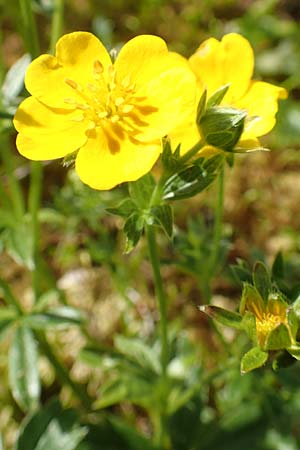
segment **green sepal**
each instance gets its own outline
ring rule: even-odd
[[[256,287],[250,284],[244,282],[242,296],[239,311],[242,316],[252,303],[253,304],[260,310],[264,310],[264,302],[260,294],[256,288]]]
[[[246,353],[243,357],[241,361],[241,365],[240,367],[241,373],[242,375],[260,367],[264,365],[266,362],[268,358],[268,353],[262,350],[258,347],[254,347]]]
[[[300,321],[300,296],[298,296],[296,300],[292,303],[291,307],[295,313],[295,314],[299,321]]]
[[[199,124],[201,119],[205,112],[206,106],[207,95],[207,91],[205,89],[203,93],[204,94],[202,94],[197,107],[196,123]]]
[[[299,328],[299,320],[292,306],[290,306],[287,310],[287,314],[288,324],[291,336],[293,343],[295,343],[297,339],[297,336]]]
[[[285,349],[291,347],[292,343],[290,335],[288,328],[285,324],[282,323],[279,325],[270,332],[267,338],[264,346],[265,350],[278,350]]]
[[[199,132],[205,143],[219,148],[225,151],[232,152],[236,144],[237,144],[244,129],[244,125],[247,114],[245,111],[239,110],[229,107],[223,107],[215,106],[206,110],[205,114],[203,115],[198,123]]]
[[[171,206],[167,204],[164,204],[160,205],[156,205],[152,207],[150,211],[149,217],[146,222],[150,225],[156,225],[161,226],[161,227],[167,236],[167,237],[171,239],[173,234],[173,211]]]
[[[153,192],[155,188],[156,184],[155,180],[152,174],[150,172],[145,175],[136,181],[129,183],[129,190],[130,196],[135,203],[136,203],[139,208],[144,209],[148,207],[150,203]]]
[[[250,312],[246,312],[243,316],[242,323],[243,330],[246,332],[249,338],[253,343],[255,345],[259,344],[258,343],[256,329],[256,319],[254,315]]]
[[[126,217],[130,216],[133,212],[137,211],[137,206],[132,199],[128,198],[127,198],[117,205],[115,208],[108,208],[107,207],[106,212],[113,215],[117,215],[122,217]]]
[[[221,103],[227,92],[230,86],[230,83],[229,83],[216,90],[208,100],[207,103],[207,109],[212,107],[217,106]]]
[[[63,167],[67,168],[75,165],[76,158],[78,153],[78,150],[77,150],[73,152],[68,154],[63,158],[62,163]]]
[[[123,229],[126,236],[125,250],[124,251],[126,254],[131,252],[137,244],[143,232],[145,222],[145,218],[137,212],[133,212],[126,221]]]
[[[179,144],[173,152],[170,141],[171,140],[167,137],[163,139],[163,149],[161,159],[163,165],[166,171],[169,172],[174,173],[178,168],[180,164],[180,149],[181,145]]]
[[[272,271],[271,271],[273,278],[278,279],[278,278],[281,279],[284,277],[284,261],[283,256],[281,251],[280,251],[277,253],[272,266]]]
[[[202,191],[210,185],[217,175],[217,170],[223,158],[217,155],[207,160],[201,158],[197,159],[194,164],[169,177],[166,181],[163,190],[163,200],[179,200],[192,197]]]
[[[224,309],[220,307],[212,305],[203,305],[199,306],[199,311],[203,312],[212,318],[223,324],[223,325],[238,329],[243,329],[243,324],[242,322],[243,318],[240,314],[230,311]]]
[[[272,289],[272,285],[270,276],[266,267],[262,262],[259,261],[255,264],[254,268],[253,277],[253,281],[254,285],[261,296],[265,303],[267,303],[269,294]]]

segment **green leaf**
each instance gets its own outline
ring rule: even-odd
[[[121,353],[132,360],[136,362],[139,366],[159,374],[161,370],[160,371],[160,366],[159,357],[157,353],[154,349],[150,347],[145,344],[139,339],[127,338],[121,335],[117,335],[114,340],[115,348]]]
[[[87,430],[85,427],[81,427],[77,422],[76,413],[72,410],[64,410],[56,399],[48,403],[45,407],[40,409],[28,419],[24,422],[16,444],[15,450],[56,450],[60,449],[67,450],[75,450],[86,434]]]
[[[283,257],[282,252],[279,251],[276,255],[275,259],[272,266],[272,274],[273,278],[277,279],[279,278],[280,279],[284,277],[284,261]]]
[[[300,361],[300,346],[296,345],[291,346],[290,348],[286,349],[292,357],[293,356],[296,360]]]
[[[129,183],[129,192],[132,199],[137,205],[140,209],[145,209],[149,206],[152,195],[156,185],[153,175],[149,171],[149,173],[145,175],[136,181]]]
[[[128,449],[135,450],[160,450],[152,444],[150,439],[140,434],[137,430],[115,415],[111,415],[109,418],[109,422],[113,425],[116,433],[123,438],[128,445]]]
[[[244,330],[252,341],[255,346],[258,342],[257,338],[256,329],[256,320],[254,314],[250,313],[251,312],[246,312],[243,316],[242,322],[242,326]]]
[[[18,96],[23,88],[24,84],[24,79],[27,68],[30,63],[31,59],[30,54],[25,54],[15,62],[12,66],[7,73],[2,86],[2,93],[5,103],[8,104],[16,101],[17,96]]]
[[[12,292],[9,285],[5,281],[0,278],[0,295],[2,294],[7,304],[10,304],[20,315],[20,309],[18,301]]]
[[[272,288],[271,280],[270,276],[266,267],[262,262],[259,261],[254,265],[253,280],[254,285],[264,301],[266,303],[268,300],[269,293],[271,292]]]
[[[200,311],[204,312],[206,314],[224,325],[238,329],[243,329],[242,321],[242,317],[240,314],[230,311],[224,309],[220,307],[212,305],[202,305],[200,306],[199,307]]]
[[[57,328],[65,328],[74,325],[78,326],[83,324],[86,319],[82,312],[75,308],[69,307],[60,307],[51,309],[44,313],[34,313],[23,317],[22,323],[30,328],[43,330],[45,329],[54,327]]]
[[[288,328],[285,324],[281,323],[281,324],[272,330],[269,335],[265,344],[265,349],[268,350],[278,350],[290,348],[292,344],[291,339]]]
[[[229,83],[216,90],[208,100],[207,103],[207,108],[212,108],[210,107],[218,106],[221,102],[226,94],[230,86],[230,83]]]
[[[17,263],[26,267],[30,270],[34,270],[33,247],[33,236],[29,224],[25,221],[22,223],[16,223],[14,227],[5,230],[4,238],[7,251],[9,254]]]
[[[151,379],[133,374],[124,372],[114,379],[109,379],[106,383],[102,384],[102,387],[100,399],[95,402],[94,407],[102,409],[126,401],[150,409],[153,402],[153,384],[151,383]]]
[[[169,238],[172,238],[173,230],[173,212],[171,206],[167,204],[163,204],[161,205],[157,205],[152,207],[150,211],[148,222],[149,225],[153,225],[153,224],[161,226],[164,231]]]
[[[289,367],[296,362],[296,358],[293,357],[288,351],[284,350],[277,355],[276,356],[272,363],[272,367],[274,371],[276,371],[282,368],[286,368]],[[300,347],[299,350],[300,352]]]
[[[264,365],[268,358],[268,353],[263,351],[258,347],[254,347],[244,355],[241,361],[241,374],[244,374],[251,371]]]
[[[126,217],[130,216],[133,212],[137,211],[137,205],[132,201],[133,200],[128,198],[124,200],[116,207],[114,208],[107,208],[106,211],[110,214],[119,216],[128,218]]]
[[[134,248],[137,244],[139,240],[142,235],[145,222],[145,220],[144,216],[138,215],[140,214],[136,212],[136,213],[131,214],[125,223],[123,229],[126,236],[125,253],[130,253]]]
[[[197,165],[193,165],[179,172],[168,178],[166,182],[164,187],[163,198],[165,200],[179,200],[192,197],[202,191],[209,186],[216,177],[216,173],[211,173],[201,167]]]
[[[39,402],[40,390],[40,382],[38,370],[38,356],[36,343],[31,330],[28,328],[21,326],[16,330],[9,354],[9,381],[13,396],[16,401],[24,411],[32,411],[37,408]]]

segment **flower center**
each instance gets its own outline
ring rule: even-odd
[[[88,130],[94,130],[100,127],[103,131],[107,139],[110,150],[113,152],[119,151],[121,146],[121,142],[125,137],[129,138],[132,142],[138,142],[138,138],[145,127],[150,126],[146,117],[157,111],[157,108],[146,103],[148,97],[140,95],[136,92],[136,86],[131,81],[129,75],[118,82],[115,69],[111,64],[105,74],[101,61],[95,60],[93,65],[92,78],[92,82],[84,86],[69,78],[65,78],[65,83],[73,89],[76,93],[76,98],[65,98],[64,102],[78,110],[78,115],[72,119],[79,122],[84,120],[88,121]]]
[[[262,314],[260,318],[256,317],[256,323],[257,333],[262,335],[265,336],[268,334],[281,323],[283,322],[282,317],[278,315],[276,315],[269,313],[262,313]]]

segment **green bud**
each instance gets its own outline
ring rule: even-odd
[[[244,128],[245,119],[247,115],[247,112],[229,107],[214,106],[207,109],[205,113],[197,121],[198,128],[202,138],[207,144],[217,147],[225,151],[231,152],[239,140]]]

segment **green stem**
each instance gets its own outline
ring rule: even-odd
[[[201,148],[203,147],[204,143],[201,141],[200,141],[197,143],[189,150],[182,156],[181,155],[180,161],[182,164],[187,162],[198,153]]]
[[[31,219],[31,229],[33,240],[33,255],[34,265],[32,273],[32,284],[35,301],[36,303],[41,293],[40,286],[39,256],[40,228],[38,215],[39,211],[41,197],[42,183],[42,166],[40,162],[35,161],[31,163],[30,187],[29,189],[28,208],[30,213]]]
[[[45,337],[43,333],[39,332],[35,332],[35,335],[44,354],[47,358],[54,368],[57,376],[61,383],[69,386],[73,392],[75,396],[79,399],[87,410],[90,410],[91,404],[91,400],[88,395],[82,387],[71,379],[69,372],[56,356],[48,342]]]
[[[218,178],[217,189],[217,199],[215,207],[214,227],[213,236],[213,245],[211,254],[208,262],[208,266],[207,277],[205,285],[205,291],[206,301],[210,304],[212,294],[211,291],[211,282],[217,265],[220,252],[220,243],[222,235],[223,224],[224,204],[224,164],[220,170]]]
[[[21,14],[23,26],[24,34],[24,40],[28,51],[33,59],[39,55],[39,43],[37,30],[33,12],[32,7],[31,0],[19,0]]]
[[[160,265],[157,246],[155,230],[153,226],[148,225],[146,228],[149,256],[152,268],[155,290],[157,299],[160,318],[159,317],[161,352],[161,368],[162,372],[161,374],[162,392],[160,410],[160,419],[157,434],[158,445],[162,446],[166,438],[167,418],[166,414],[167,398],[167,370],[169,358],[169,350],[167,320],[167,299],[164,291],[162,279],[160,271]]]
[[[62,33],[63,25],[64,2],[64,0],[55,0],[54,4],[54,8],[52,18],[51,32],[50,47],[50,53],[53,54],[55,53],[55,49],[57,40],[58,40]]]

